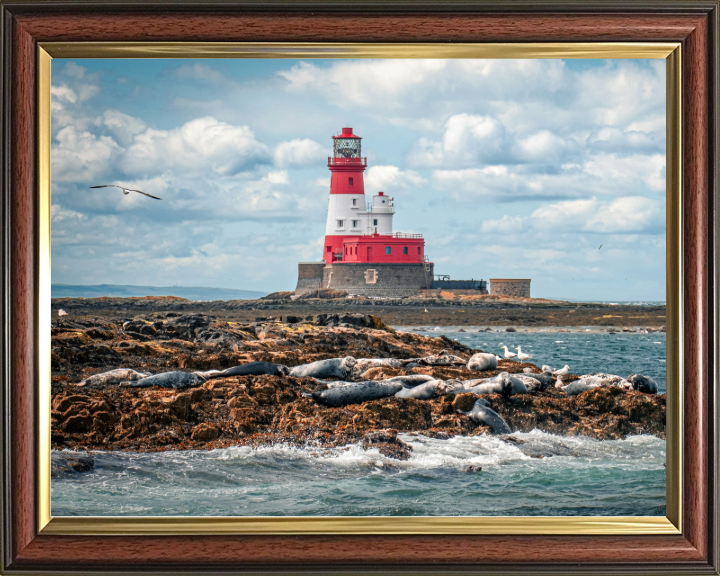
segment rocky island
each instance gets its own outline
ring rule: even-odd
[[[391,329],[378,316],[354,313],[260,318],[246,324],[223,320],[210,315],[159,312],[124,318],[62,317],[52,322],[52,445],[53,449],[155,451],[201,449],[280,442],[335,447],[359,442],[394,458],[409,458],[411,447],[398,438],[398,432],[445,438],[494,432],[467,414],[481,397],[514,433],[538,429],[560,435],[582,435],[598,439],[620,439],[632,434],[651,434],[665,438],[665,395],[651,394],[614,385],[601,386],[570,396],[554,385],[521,394],[481,394],[456,390],[427,399],[391,396],[334,407],[319,402],[311,395],[333,387],[333,379],[349,382],[385,381],[402,376],[420,375],[429,380],[459,383],[497,377],[504,373],[536,377],[542,370],[533,364],[499,358],[494,369],[471,370],[466,363],[478,352],[443,336],[431,337]],[[286,373],[237,376],[218,375],[217,371],[254,362],[266,362],[290,368],[321,360],[345,357],[357,359],[345,378],[296,377]],[[134,387],[132,382],[108,382],[91,376],[120,368],[132,369],[143,375],[173,372],[199,373],[199,385],[180,390],[166,387]],[[562,375],[563,386],[578,380],[579,375]],[[507,442],[523,442],[507,434]]]

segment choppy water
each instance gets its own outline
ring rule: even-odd
[[[666,391],[666,334],[659,332],[646,334],[640,333],[568,332],[546,331],[525,331],[509,332],[499,331],[478,333],[476,328],[463,328],[467,332],[459,332],[460,328],[428,328],[421,329],[397,328],[403,330],[413,330],[428,336],[444,335],[463,344],[502,356],[505,351],[500,347],[505,344],[511,352],[518,352],[513,348],[520,346],[523,352],[534,356],[528,361],[540,366],[546,364],[559,369],[569,364],[571,373],[580,375],[592,372],[603,372],[626,377],[633,373],[639,373],[653,378],[658,384],[660,394]]]
[[[238,447],[220,450],[155,453],[96,453],[95,470],[81,474],[66,474],[52,479],[52,514],[58,516],[96,515],[271,516],[300,515],[423,515],[464,516],[487,515],[665,515],[665,442],[652,436],[636,436],[620,441],[598,441],[586,438],[566,438],[537,431],[513,434],[526,443],[516,446],[491,436],[457,437],[445,441],[403,433],[402,439],[413,446],[412,458],[404,462],[384,457],[376,450],[366,451],[356,445],[336,449],[298,448],[281,445],[258,448]],[[488,333],[446,331],[447,335],[469,345],[493,351],[501,342],[534,355],[533,362],[557,366],[570,365],[573,373],[603,371],[625,376],[634,372],[651,376],[665,389],[665,335],[536,332]],[[483,466],[480,473],[463,472],[468,465]],[[427,334],[440,335],[441,331],[429,330]]]

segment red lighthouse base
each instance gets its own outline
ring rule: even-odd
[[[344,236],[326,236],[325,245],[324,260],[329,264],[336,262],[379,263],[402,263],[406,264],[423,263],[425,259],[424,250],[424,240],[421,234],[412,234],[397,233],[390,235]]]

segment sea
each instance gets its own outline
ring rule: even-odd
[[[664,516],[666,503],[665,441],[649,435],[632,436],[623,440],[601,441],[583,437],[564,437],[536,430],[512,435],[525,442],[517,445],[489,435],[439,440],[412,433],[401,433],[399,438],[412,446],[412,457],[406,461],[395,460],[357,445],[328,449],[311,445],[300,449],[283,444],[255,448],[237,447],[207,451],[178,451],[159,453],[95,452],[95,469],[84,473],[62,473],[51,478],[51,507],[53,516],[566,516]],[[573,374],[602,372],[624,376],[636,372],[654,378],[664,394],[666,382],[666,341],[664,333],[609,333],[576,328],[564,333],[555,329],[479,332],[477,328],[429,327],[401,329],[433,336],[445,335],[471,347],[503,355],[502,344],[532,355],[530,362],[560,368],[568,363]],[[52,459],[61,459],[63,455],[53,451]]]

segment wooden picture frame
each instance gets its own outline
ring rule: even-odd
[[[2,248],[3,344],[0,359],[3,371],[2,430],[3,517],[1,570],[11,573],[152,572],[375,573],[433,572],[536,573],[719,573],[717,379],[717,151],[718,1],[529,4],[519,3],[382,3],[198,2],[176,3],[125,1],[110,3],[82,2],[26,2],[9,0],[2,3]],[[177,43],[187,42],[320,43],[563,43],[634,42],[679,43],[681,126],[668,126],[668,130],[680,130],[681,173],[668,169],[668,178],[681,178],[680,206],[668,207],[669,217],[679,217],[680,244],[668,248],[683,272],[678,287],[681,346],[679,364],[682,393],[678,403],[682,421],[680,531],[626,536],[618,534],[526,534],[520,529],[493,534],[437,533],[334,533],[236,534],[219,526],[213,534],[194,535],[186,530],[135,535],[109,529],[68,532],[46,530],[40,501],[46,464],[36,456],[43,440],[41,378],[47,362],[40,351],[39,325],[45,312],[39,303],[50,290],[43,278],[41,250],[49,245],[41,222],[47,207],[39,200],[38,189],[50,160],[42,146],[44,103],[36,94],[46,61],[40,56],[45,42],[72,47],[77,42],[138,42]]]

